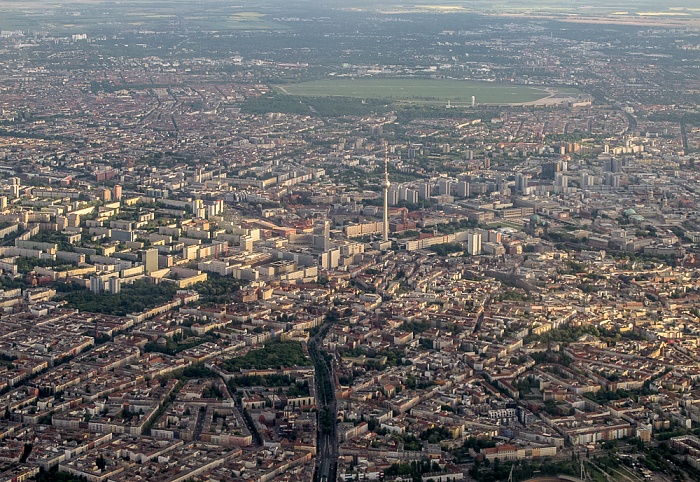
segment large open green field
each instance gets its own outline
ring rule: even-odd
[[[449,101],[454,105],[464,105],[471,104],[471,99],[474,95],[477,104],[513,104],[539,101],[546,98],[561,100],[569,94],[573,97],[579,94],[572,89],[562,90],[511,84],[439,79],[339,79],[311,81],[295,84],[278,85],[273,87],[279,92],[290,95],[315,97],[336,96],[375,99],[389,99],[414,103],[442,104]]]
[[[209,0],[198,2],[187,0],[170,0],[166,2],[159,0],[131,0],[123,2],[109,2],[102,0],[78,0],[64,3],[47,0],[33,0],[29,1],[1,0],[0,5],[0,30],[22,30],[27,32],[44,31],[61,34],[82,33],[94,34],[114,31],[121,32],[137,29],[160,31],[171,26],[186,24],[192,28],[227,31],[234,30],[284,30],[288,28],[284,23],[274,20],[268,12],[255,9],[255,2],[249,1],[250,9],[221,0]]]

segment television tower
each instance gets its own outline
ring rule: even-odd
[[[388,162],[389,158],[388,153],[388,142],[385,146],[385,178],[383,184],[382,183],[384,197],[383,226],[382,230],[383,240],[385,242],[389,241],[388,235],[388,231],[389,227],[388,222],[388,191],[390,186],[390,182],[388,176]]]

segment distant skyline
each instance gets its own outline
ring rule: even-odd
[[[227,0],[202,0],[195,3],[188,0],[127,0],[120,2],[100,0],[78,0],[68,3],[51,0],[20,1],[8,0],[0,2],[0,30],[33,34],[94,36],[125,33],[137,30],[215,31],[222,32],[294,30],[297,25],[289,21],[341,15],[357,23],[358,29],[375,19],[394,20],[402,16],[407,20],[422,20],[434,26],[439,24],[438,18],[442,17],[446,29],[454,29],[481,15],[503,19],[506,23],[518,18],[582,24],[615,25],[633,28],[700,28],[700,8],[694,0],[663,0],[656,2],[651,0],[606,2],[599,0],[577,3],[554,0],[504,0],[496,2],[489,0],[415,0],[408,2],[397,0],[372,1],[367,0],[241,0],[234,2]]]
[[[305,5],[322,7],[327,6],[337,7],[372,6],[379,8],[390,6],[402,6],[406,7],[425,6],[433,6],[475,8],[502,8],[506,6],[511,6],[520,8],[527,7],[581,9],[593,7],[609,9],[633,9],[653,7],[672,8],[676,7],[700,11],[700,7],[695,0],[643,0],[610,2],[602,0],[589,0],[584,2],[574,3],[568,1],[546,0],[420,0],[413,1],[385,0],[380,2],[368,0],[240,0],[233,2],[226,0],[206,0],[196,3],[201,4],[226,4],[232,7],[239,6],[284,6]],[[108,4],[119,6],[140,4],[159,5],[167,8],[178,4],[193,5],[189,0],[125,0],[116,3],[110,0],[74,0],[68,3],[55,0],[35,0],[29,1],[3,0],[0,4],[0,9],[10,8],[20,6],[26,9],[35,6],[51,6],[76,9],[83,5]]]

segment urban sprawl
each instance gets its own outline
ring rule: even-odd
[[[483,16],[460,27],[450,14],[330,10],[274,17],[278,29],[197,31],[165,19],[161,27],[130,25],[125,31],[3,29],[0,40],[0,481],[42,480],[135,481],[498,481],[567,475],[571,481],[700,481],[700,173],[696,164],[700,143],[700,30],[693,26],[581,24],[548,18]],[[411,82],[477,81],[482,87],[543,88],[540,97],[504,102],[481,101],[487,92],[451,99],[354,96],[352,85],[389,79]],[[318,79],[346,84],[337,97],[292,96],[285,91]]]

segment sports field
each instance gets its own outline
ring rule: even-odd
[[[413,103],[442,104],[449,102],[454,105],[469,105],[474,95],[477,104],[514,104],[534,102],[546,99],[557,99],[560,103],[569,94],[575,98],[579,93],[571,89],[562,90],[521,85],[469,81],[434,79],[339,79],[337,80],[323,80],[273,86],[278,92],[289,95],[318,97],[337,96],[373,99],[388,99]]]

